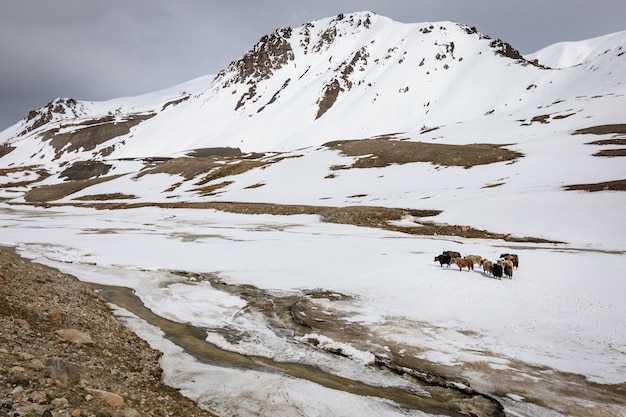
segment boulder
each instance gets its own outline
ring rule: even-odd
[[[54,332],[59,336],[64,339],[78,344],[92,344],[94,343],[89,333],[84,332],[74,329],[61,329]]]

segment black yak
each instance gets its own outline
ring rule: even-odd
[[[507,260],[510,260],[513,264],[515,268],[519,268],[519,258],[517,254],[511,254],[505,253],[500,255],[500,258]]]
[[[439,262],[441,267],[445,264],[447,264],[449,268],[451,261],[451,257],[448,255],[438,255],[434,260]]]
[[[450,256],[451,259],[461,258],[461,254],[459,252],[451,251],[445,251],[441,254],[444,255]]]
[[[500,265],[496,263],[492,265],[492,272],[494,277],[498,279],[501,279],[503,275],[503,267]]]

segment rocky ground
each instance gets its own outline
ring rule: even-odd
[[[159,365],[160,352],[155,350],[116,320],[106,302],[83,283],[56,270],[32,263],[17,256],[8,248],[0,248],[0,417],[8,416],[55,417],[67,416],[106,417],[165,416],[212,416],[209,412],[200,408],[177,391],[162,382],[162,371]]]

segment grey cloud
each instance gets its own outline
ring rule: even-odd
[[[522,2],[485,0],[354,0],[286,1],[278,0],[254,1],[182,0],[176,1],[136,0],[132,1],[112,0],[22,0],[3,2],[0,11],[0,58],[0,130],[26,116],[28,111],[42,106],[55,97],[71,97],[81,100],[102,100],[144,93],[168,87],[202,75],[215,74],[252,47],[260,37],[279,27],[300,25],[306,22],[342,13],[370,10],[402,22],[417,22],[451,20],[475,26],[482,32],[509,42],[523,53],[530,53],[556,42],[585,39],[625,29],[626,2],[622,0],[551,0],[530,0]]]

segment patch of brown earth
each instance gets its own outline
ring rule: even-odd
[[[31,165],[29,166],[18,167],[12,168],[0,168],[0,177],[7,176],[11,174],[18,173],[36,173],[38,176],[31,180],[26,180],[11,182],[0,184],[0,188],[6,188],[21,187],[30,185],[42,181],[50,176],[50,173],[42,167],[35,165]]]
[[[604,146],[613,145],[626,146],[626,138],[616,137],[612,137],[614,138],[594,141],[586,143],[589,145],[597,145]],[[621,157],[626,156],[626,149],[622,148],[620,149],[604,149],[597,152],[593,154],[593,156],[602,157]],[[611,130],[620,130],[619,128]],[[599,130],[602,131],[602,129]]]
[[[6,155],[13,151],[16,148],[7,143],[0,145],[0,158],[1,158]]]
[[[474,166],[514,160],[524,156],[521,153],[503,148],[507,145],[489,144],[478,144],[456,145],[396,140],[381,138],[377,139],[335,141],[324,144],[328,148],[337,150],[347,156],[358,157],[350,167],[342,166],[337,166],[332,169],[384,167],[393,164],[403,164],[417,162],[426,162],[442,166],[460,166],[468,168]]]
[[[223,157],[241,157],[244,155],[239,148],[223,147],[214,147],[212,148],[201,148],[195,149],[187,153],[188,156],[195,157],[210,157],[214,156]]]
[[[222,165],[210,172],[197,183],[199,185],[203,185],[211,181],[229,176],[233,176],[238,175],[252,169],[265,166],[272,163],[268,161],[250,160],[241,160],[234,163]]]
[[[576,130],[573,134],[577,135],[578,134],[593,134],[597,135],[616,134],[626,134],[626,124],[608,124],[602,125],[593,126]]]
[[[495,188],[503,185],[506,183],[501,183],[503,182],[499,183],[488,184],[480,188],[486,189],[491,188]]]
[[[626,179],[611,181],[589,184],[582,184],[568,185],[564,187],[566,190],[573,191],[586,191],[590,192],[609,191],[626,191]]]
[[[32,263],[14,255],[10,249],[0,249],[0,404],[0,415],[15,416],[132,417],[154,416],[213,416],[162,382],[162,370],[159,365],[160,352],[155,350],[116,320],[106,302],[83,283],[56,270]]]
[[[60,178],[65,178],[71,181],[88,179],[105,175],[109,172],[112,166],[98,161],[76,161],[69,167],[63,170],[59,175]]]
[[[75,193],[85,188],[123,176],[125,174],[118,174],[120,175],[72,181],[61,183],[37,187],[30,190],[24,196],[25,201],[29,203],[44,203],[60,199]]]
[[[138,198],[134,195],[125,194],[121,193],[109,193],[107,194],[96,194],[83,196],[73,199],[79,201],[98,201],[119,200],[129,200]]]
[[[45,132],[42,136],[44,140],[49,140],[55,150],[57,159],[64,153],[74,152],[82,149],[86,151],[93,150],[99,145],[116,137],[125,135],[129,133],[131,128],[144,121],[154,116],[155,114],[133,114],[125,116],[124,120],[118,120],[113,116],[109,116],[83,123],[79,125],[64,125],[54,129]],[[58,133],[61,129],[65,130],[74,126],[76,130],[65,133]]]
[[[135,178],[140,178],[146,175],[164,173],[172,175],[180,175],[186,180],[190,180],[201,174],[209,172],[216,167],[220,166],[215,158],[205,157],[196,158],[194,157],[181,157],[155,163],[148,165],[137,174]]]
[[[600,140],[589,142],[586,144],[593,145],[617,145],[626,146],[626,138],[614,138],[610,139]]]
[[[204,197],[216,195],[218,190],[232,184],[232,181],[224,181],[216,184],[212,184],[200,187],[195,188],[192,190],[196,192],[200,195]]]
[[[521,126],[529,126],[534,123],[547,124],[551,122],[551,120],[560,120],[565,119],[574,115],[576,113],[571,113],[559,114],[551,113],[549,114],[544,114],[533,116],[530,120],[522,119],[518,120],[521,124]],[[531,85],[526,89],[536,88],[536,85]],[[556,102],[552,104],[556,104]]]
[[[593,154],[593,156],[602,157],[621,157],[626,156],[626,149],[609,149],[607,150],[602,150],[597,152]]]
[[[442,212],[437,210],[422,210],[369,206],[351,206],[343,207],[275,204],[267,203],[231,202],[173,202],[169,203],[159,202],[130,203],[124,202],[98,203],[52,203],[47,200],[43,200],[47,202],[38,204],[35,200],[28,203],[49,207],[58,206],[67,206],[90,207],[97,209],[128,209],[145,207],[211,209],[240,214],[257,214],[290,215],[308,214],[319,215],[321,220],[330,223],[347,224],[365,227],[371,227],[417,235],[440,236],[457,236],[467,238],[500,239],[510,242],[556,243],[562,242],[534,237],[513,236],[509,234],[498,233],[474,228],[470,226],[452,225],[421,221],[413,226],[405,226],[395,225],[390,222],[401,220],[405,216],[413,216],[417,220],[421,218],[435,216]],[[215,192],[215,187],[204,190],[209,193]]]
[[[157,163],[141,171],[135,178],[139,178],[145,175],[152,174],[164,173],[172,175],[179,175],[187,180],[191,180],[200,175],[205,174],[195,185],[203,185],[213,180],[229,176],[239,175],[251,169],[264,166],[273,162],[269,161],[261,161],[257,159],[251,159],[223,156],[203,156],[201,157],[187,157],[177,158]]]

